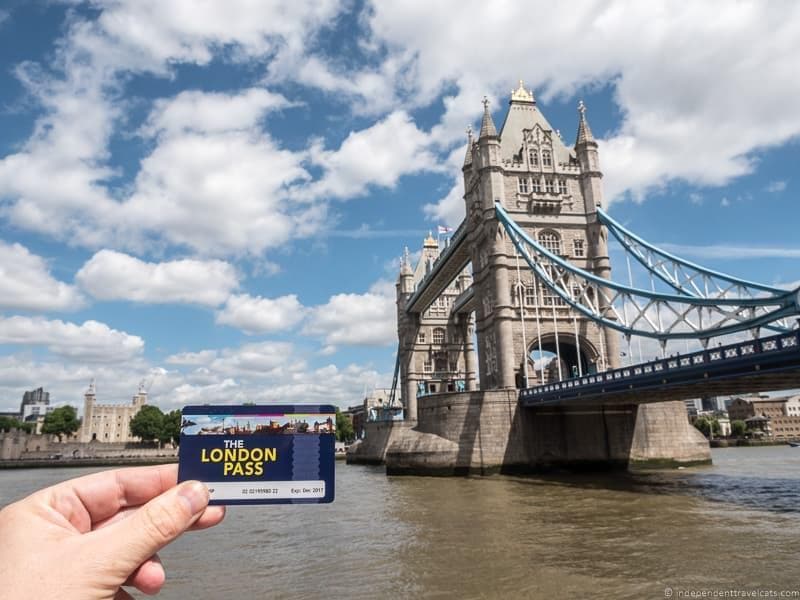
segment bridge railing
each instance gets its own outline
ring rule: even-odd
[[[702,369],[721,364],[748,361],[760,355],[784,352],[793,352],[800,353],[800,329],[792,332],[715,347],[692,353],[674,356],[596,373],[520,390],[519,401],[529,405],[551,400],[555,397],[566,398],[606,391],[620,391],[626,388],[632,388],[635,381],[660,379],[666,383],[666,377],[671,373],[696,369]]]

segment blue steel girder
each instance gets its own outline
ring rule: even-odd
[[[782,297],[786,290],[738,278],[706,268],[671,254],[651,244],[624,227],[601,209],[597,208],[598,220],[606,226],[627,252],[634,256],[647,270],[681,294],[698,297],[712,298],[737,297]]]
[[[780,295],[765,297],[727,297],[712,298],[682,294],[669,294],[635,288],[605,279],[579,268],[544,248],[517,225],[500,205],[496,204],[497,215],[518,251],[538,278],[557,298],[549,298],[550,302],[569,306],[593,321],[621,332],[627,336],[636,335],[658,339],[663,342],[673,339],[707,339],[728,334],[757,329],[784,318],[800,315],[800,291],[781,291]]]
[[[439,297],[450,284],[466,267],[470,261],[470,253],[466,241],[467,228],[465,219],[450,238],[449,244],[439,256],[434,263],[431,270],[419,284],[416,291],[412,295],[406,305],[406,313],[422,313]]]

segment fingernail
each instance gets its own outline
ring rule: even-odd
[[[197,514],[208,506],[209,496],[206,486],[199,481],[184,483],[179,490],[178,495],[186,500],[192,514]]]

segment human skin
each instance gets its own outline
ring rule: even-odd
[[[110,470],[67,481],[36,492],[0,511],[0,600],[21,600],[58,598],[66,600],[129,599],[133,597],[120,586],[132,586],[146,594],[156,594],[164,584],[165,572],[156,552],[187,531],[206,528],[217,524],[224,518],[224,507],[208,506],[208,490],[201,482],[193,481],[177,484],[177,465]]]

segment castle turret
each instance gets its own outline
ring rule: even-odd
[[[584,203],[587,214],[594,213],[597,206],[603,208],[603,199],[601,183],[602,175],[599,164],[598,145],[593,136],[586,117],[586,106],[581,100],[578,105],[579,119],[578,131],[576,139],[575,150],[581,173],[580,178],[584,199]]]
[[[94,408],[96,400],[95,382],[93,379],[90,383],[88,388],[84,395],[84,405],[83,420],[81,425],[80,440],[82,442],[88,442],[92,440],[92,435],[91,426],[94,414]]]
[[[481,208],[485,211],[494,212],[494,199],[503,199],[503,176],[500,166],[500,140],[490,111],[488,98],[484,97],[483,103],[484,109],[477,146],[476,158],[478,159],[476,166],[479,171],[491,170],[481,177],[489,180],[491,193],[485,193],[480,196],[482,201]]]
[[[138,389],[137,394],[133,396],[132,403],[134,407],[141,407],[147,404],[147,400],[148,394],[144,380],[142,380],[139,385]]]
[[[401,257],[399,278],[398,279],[398,293],[403,295],[412,294],[414,290],[413,271],[410,264],[410,257],[408,247],[405,247],[403,256]]]
[[[473,150],[474,145],[473,132],[471,126],[467,128],[467,136],[468,136],[466,153],[464,162],[462,167],[462,171],[471,170],[473,162]]]

